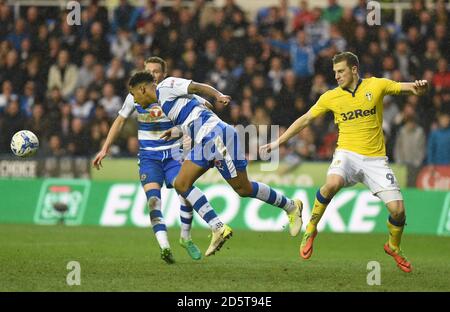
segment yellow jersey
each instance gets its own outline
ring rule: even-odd
[[[383,117],[383,97],[386,95],[398,95],[401,91],[401,84],[388,79],[371,77],[373,78],[360,79],[354,91],[352,91],[338,87],[323,94],[310,110],[312,117],[316,117],[330,111],[334,113],[334,120],[338,127],[339,133],[337,145],[337,149],[342,149],[351,151],[366,156],[386,156],[384,137],[382,127]]]

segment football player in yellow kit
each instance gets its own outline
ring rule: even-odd
[[[333,70],[339,86],[324,93],[310,110],[295,121],[276,141],[261,147],[261,153],[267,153],[284,143],[303,129],[315,118],[329,111],[333,112],[335,122],[338,126],[339,136],[333,160],[328,170],[326,182],[317,192],[311,217],[303,237],[300,248],[300,256],[305,259],[311,258],[313,248],[313,241],[317,234],[317,225],[330,201],[341,188],[360,182],[364,184],[378,197],[385,203],[390,214],[387,223],[389,234],[388,242],[384,246],[385,252],[394,258],[399,268],[405,272],[411,272],[412,267],[400,248],[400,242],[406,218],[403,199],[396,178],[387,161],[384,138],[382,129],[383,97],[387,95],[413,94],[422,95],[426,93],[428,85],[427,80],[417,80],[413,83],[395,82],[388,79],[371,77],[366,79],[361,79],[359,75],[359,62],[357,56],[350,52],[343,52],[333,56]]]

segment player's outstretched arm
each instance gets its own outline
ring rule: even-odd
[[[408,83],[404,82],[400,83],[401,85],[401,93],[404,94],[411,94],[421,96],[427,93],[428,89],[428,81],[426,80],[417,80],[414,82]]]
[[[222,94],[222,93],[211,86],[203,83],[199,83],[192,81],[189,86],[188,89],[188,93],[191,94],[198,94],[204,96],[210,97],[211,98],[215,98],[217,102],[222,102],[225,106],[229,104],[231,100],[231,97],[227,95]]]
[[[108,133],[106,140],[101,149],[97,154],[92,163],[93,167],[95,167],[98,171],[102,166],[101,162],[106,156],[113,142],[114,142],[118,135],[121,131],[125,123],[126,119],[120,115],[118,115],[111,127]]]
[[[303,115],[296,120],[277,140],[265,145],[260,147],[260,154],[270,153],[270,152],[286,142],[295,135],[299,133],[303,129],[310,124],[310,122],[314,119],[310,111],[309,111]]]

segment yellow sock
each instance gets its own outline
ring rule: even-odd
[[[404,227],[404,222],[400,225],[399,223],[394,221],[390,216],[387,222],[387,226],[389,231],[389,246],[395,250],[399,250],[401,241],[402,234]],[[393,222],[394,223],[396,224],[394,226]]]
[[[317,225],[324,213],[327,206],[330,201],[330,200],[325,198],[320,194],[320,190],[316,193],[316,197],[314,202],[314,206],[312,211],[311,218],[307,226],[306,231],[308,233],[310,233],[316,230]]]

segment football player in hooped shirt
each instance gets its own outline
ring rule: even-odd
[[[129,91],[134,97],[135,101],[143,107],[147,107],[158,100],[165,115],[177,125],[182,133],[189,135],[193,142],[193,147],[186,157],[174,183],[175,190],[190,203],[196,211],[201,212],[208,203],[199,201],[193,192],[193,183],[214,164],[225,179],[240,196],[256,198],[282,209],[288,214],[290,235],[295,236],[300,232],[302,224],[301,216],[302,204],[300,200],[293,200],[286,197],[265,184],[249,180],[246,171],[247,162],[239,145],[239,141],[235,129],[221,120],[211,111],[200,105],[197,94],[215,99],[227,105],[230,101],[230,97],[225,95],[208,85],[180,78],[170,77],[157,84],[148,72],[138,72],[129,81]],[[232,229],[225,223],[213,230],[211,243],[205,254],[207,256],[216,252],[232,234]],[[161,137],[172,138],[177,136],[175,129],[170,129]]]
[[[313,243],[317,233],[317,225],[334,195],[342,188],[360,182],[364,184],[378,197],[385,203],[390,215],[387,221],[389,237],[384,246],[385,252],[395,260],[399,268],[405,272],[411,272],[412,266],[403,253],[400,247],[401,238],[406,219],[403,198],[393,171],[388,165],[382,128],[383,99],[384,95],[394,95],[407,94],[422,95],[426,93],[428,84],[426,80],[417,80],[413,82],[397,82],[387,79],[374,77],[363,79],[359,78],[359,62],[357,56],[350,52],[342,52],[333,57],[333,68],[337,82],[339,86],[324,93],[308,112],[297,119],[276,141],[261,147],[263,153],[276,149],[307,126],[313,119],[329,111],[333,112],[335,121],[339,129],[339,137],[335,153],[327,174],[326,183],[317,192],[312,215],[305,232],[300,247],[300,256],[305,259],[311,258],[313,250]]]
[[[133,112],[137,110],[138,130],[138,138],[140,147],[138,156],[140,180],[145,192],[148,202],[151,224],[161,250],[161,258],[169,264],[174,262],[168,239],[166,227],[161,210],[161,187],[165,181],[167,188],[172,188],[172,184],[181,166],[181,141],[176,139],[168,140],[159,139],[161,135],[166,130],[173,127],[173,123],[162,112],[160,107],[155,104],[145,108],[136,103],[132,95],[128,94],[124,104],[110,130],[102,148],[93,161],[93,165],[98,169],[102,166],[101,161],[107,154],[110,147],[122,129],[127,119]],[[180,245],[185,248],[192,259],[197,260],[201,258],[201,252],[191,239],[190,231],[193,218],[193,208],[185,199],[179,196],[181,204],[180,209],[181,228]],[[158,57],[150,57],[145,62],[145,69],[158,81],[165,79],[167,66],[165,61]],[[196,192],[199,197],[205,196],[196,188]]]

